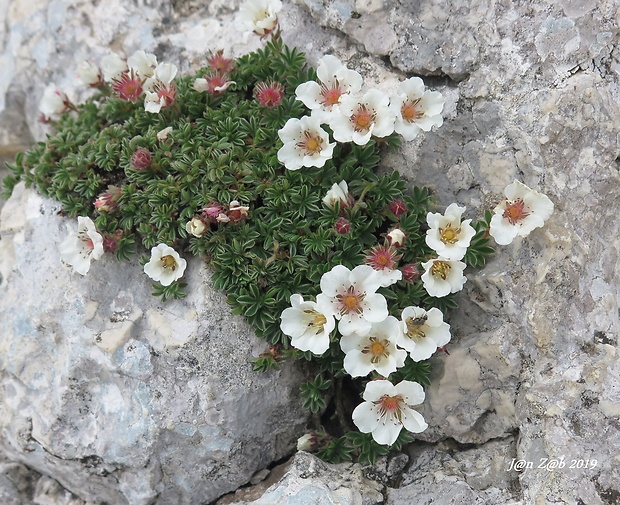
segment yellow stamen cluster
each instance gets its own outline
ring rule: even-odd
[[[303,150],[306,155],[310,156],[321,152],[323,148],[323,140],[319,135],[314,135],[309,131],[307,129],[304,133],[304,139],[296,144],[299,148]]]
[[[351,116],[350,120],[356,132],[367,131],[374,122],[376,118],[376,113],[368,108],[365,104],[361,104],[355,113]]]
[[[459,241],[459,236],[461,232],[461,227],[456,228],[452,228],[452,224],[449,222],[445,228],[439,228],[439,233],[441,241],[445,244],[454,244]]]
[[[315,328],[316,330],[315,334],[318,334],[322,332],[325,324],[327,323],[327,319],[324,315],[317,311],[312,309],[308,309],[303,311],[311,317],[311,319],[308,325],[309,328]]]
[[[406,324],[407,330],[406,335],[410,338],[417,342],[418,342],[425,338],[426,335],[422,328],[426,322],[427,316],[425,315],[420,317],[412,318],[411,317],[406,319]]]
[[[350,286],[345,292],[336,296],[336,298],[341,305],[340,312],[341,315],[344,315],[348,313],[355,313],[360,314],[363,312],[363,308],[361,304],[365,296],[365,293],[356,293],[354,287]]]
[[[447,262],[439,260],[435,260],[431,268],[431,274],[436,277],[441,277],[442,280],[446,280],[447,277],[451,268]]]
[[[376,364],[381,361],[382,358],[388,358],[389,356],[388,346],[389,344],[388,340],[380,340],[374,336],[369,338],[370,343],[361,351],[364,354],[371,354],[371,363]]]
[[[162,266],[165,270],[170,270],[175,271],[177,267],[177,263],[174,257],[170,255],[165,255],[167,256],[162,256],[161,260]]]

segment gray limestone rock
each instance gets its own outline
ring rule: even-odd
[[[0,271],[2,275],[0,313],[3,326],[0,335],[0,450],[7,457],[36,469],[86,500],[119,504],[186,504],[207,502],[248,482],[254,473],[290,452],[307,421],[297,392],[302,376],[289,368],[266,374],[252,372],[250,361],[268,346],[256,338],[245,321],[230,314],[223,294],[211,290],[209,275],[198,259],[189,261],[187,277],[192,285],[188,298],[162,304],[151,295],[151,284],[136,263],[120,263],[109,257],[94,263],[85,278],[60,263],[57,246],[66,234],[66,220],[57,215],[59,206],[20,185],[1,211]]]
[[[299,452],[293,458],[287,471],[279,481],[271,486],[257,499],[249,501],[225,501],[226,505],[367,505],[381,505],[384,501],[381,484],[363,477],[362,468],[357,464],[349,464],[329,465],[309,453]]]
[[[417,74],[446,97],[443,126],[383,156],[382,170],[398,170],[412,184],[430,186],[440,208],[455,201],[468,207],[466,218],[475,218],[498,199],[506,185],[517,179],[551,197],[556,211],[544,228],[503,248],[483,270],[466,272],[469,279],[458,299],[460,308],[450,316],[453,338],[448,351],[433,358],[433,381],[421,410],[430,426],[413,448],[404,473],[366,472],[387,485],[387,503],[524,503],[610,504],[620,501],[620,465],[613,448],[620,446],[619,338],[620,218],[620,52],[617,2],[568,0],[536,2],[440,0],[413,2],[391,0],[297,0],[284,6],[281,19],[284,40],[306,52],[312,65],[325,53],[333,53],[362,74],[367,84],[392,92],[402,77]],[[31,194],[21,207],[9,202],[11,220],[2,231],[0,271],[35,281],[19,303],[33,314],[1,329],[30,337],[0,348],[5,385],[0,422],[11,426],[1,450],[14,461],[22,461],[84,497],[95,496],[109,482],[115,494],[147,502],[157,481],[165,491],[172,468],[187,490],[218,474],[213,465],[190,470],[171,448],[185,442],[186,452],[204,462],[207,454],[230,452],[240,466],[237,448],[216,437],[223,413],[207,409],[212,396],[249,379],[215,363],[240,357],[215,339],[229,331],[245,333],[244,323],[228,316],[220,295],[205,290],[191,296],[214,301],[221,312],[214,312],[196,329],[182,322],[190,309],[183,304],[172,310],[136,302],[139,288],[149,293],[144,279],[127,266],[105,259],[94,265],[88,279],[74,278],[62,298],[51,293],[59,280],[68,285],[70,275],[62,268],[31,260],[26,270],[13,268],[35,246],[41,258],[53,254],[61,233],[27,240],[24,233],[32,219],[48,219],[58,231],[62,221],[46,206],[47,216],[38,215],[41,200]],[[187,70],[201,61],[206,50],[227,47],[234,56],[261,45],[257,38],[242,38],[231,26],[237,2],[91,2],[0,0],[8,21],[0,26],[0,115],[0,139],[9,139],[10,117],[23,113],[27,134],[9,141],[43,137],[44,129],[37,121],[37,104],[45,84],[53,79],[75,97],[81,94],[71,72],[83,58],[97,62],[110,49],[128,54],[137,49],[149,50]],[[122,433],[122,442],[136,450],[124,455],[92,434],[118,426],[121,411],[135,431]],[[312,489],[323,489],[344,470],[327,466],[313,477]],[[269,397],[270,387],[255,392],[281,416],[288,404]],[[0,472],[0,497],[21,492]],[[109,285],[109,271],[119,271],[129,281],[119,288]],[[87,468],[92,483],[75,487],[70,478]],[[276,435],[264,467],[287,441]],[[191,275],[208,283],[208,274],[192,262]],[[47,370],[65,363],[68,375],[51,377]],[[295,490],[292,477],[279,487],[280,497]],[[128,458],[138,469],[119,477]],[[182,402],[184,393],[201,399],[191,406]],[[207,404],[202,428],[192,423]],[[250,453],[263,462],[258,440]],[[36,361],[23,358],[30,349],[38,349]],[[199,385],[216,376],[210,390]],[[156,413],[150,418],[141,415],[143,407]],[[68,358],[79,352],[85,356],[81,362]],[[107,397],[106,408],[93,399]],[[11,285],[0,283],[3,297]],[[52,440],[54,455],[45,452]],[[36,412],[33,400],[45,406]]]

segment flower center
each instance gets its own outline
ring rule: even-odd
[[[172,83],[167,87],[162,86],[157,89],[157,94],[159,98],[164,100],[164,108],[170,105],[174,102],[176,95],[176,86]]]
[[[396,268],[397,262],[401,257],[400,255],[396,255],[396,251],[390,246],[374,246],[367,254],[364,259],[365,263],[371,266],[376,270],[390,269],[391,270]]]
[[[304,139],[296,144],[297,146],[305,152],[305,155],[309,156],[314,155],[321,152],[322,150],[323,139],[318,135],[314,135],[309,131],[307,129],[304,133]]]
[[[361,314],[363,311],[361,304],[366,293],[356,293],[354,287],[350,286],[345,293],[337,295],[336,298],[341,305],[340,312],[341,315],[353,313]]]
[[[446,280],[447,277],[451,268],[449,264],[445,261],[435,260],[431,268],[431,274],[436,277],[441,277],[442,280]]]
[[[162,266],[166,271],[170,270],[175,271],[177,266],[177,264],[175,258],[171,255],[165,255],[167,256],[162,256],[161,261]]]
[[[350,120],[352,124],[355,131],[358,132],[367,131],[374,122],[376,118],[376,112],[369,110],[365,104],[361,104],[355,113],[351,116]]]
[[[428,318],[426,314],[415,318],[406,318],[406,324],[407,330],[406,335],[410,338],[417,342],[418,342],[425,338],[426,336],[425,332],[421,330]]]
[[[530,214],[525,209],[525,205],[522,199],[519,199],[514,201],[507,204],[503,214],[503,217],[509,220],[510,224],[513,225],[522,220]]]
[[[380,340],[375,337],[370,337],[369,340],[370,343],[361,351],[364,354],[371,354],[371,363],[375,364],[381,361],[382,358],[389,358],[388,344],[389,344],[388,340]]]
[[[343,93],[340,87],[338,80],[336,80],[334,87],[330,88],[323,84],[321,85],[321,89],[320,93],[323,98],[322,102],[324,106],[330,107],[339,103],[340,102],[340,98]]]
[[[309,328],[316,328],[316,334],[321,333],[325,324],[328,322],[325,316],[319,312],[313,309],[308,309],[303,311],[311,317],[311,319],[308,325]]]
[[[404,121],[411,123],[420,118],[424,116],[424,112],[417,109],[417,106],[421,100],[421,98],[419,98],[403,103],[400,111]]]
[[[139,98],[143,91],[142,84],[142,80],[135,76],[131,73],[125,73],[119,78],[114,80],[111,87],[118,97],[124,100],[131,101],[135,101]]]
[[[459,227],[455,229],[453,228],[451,222],[444,228],[439,228],[439,232],[441,241],[445,244],[455,244],[459,240],[458,236],[461,232],[461,228]]]
[[[402,406],[404,402],[401,395],[392,396],[384,395],[377,400],[372,403],[379,405],[379,414],[382,419],[387,415],[394,416],[400,421],[402,420]]]

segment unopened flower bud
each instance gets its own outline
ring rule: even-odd
[[[388,232],[386,236],[389,244],[395,247],[402,247],[404,243],[406,238],[406,234],[402,230],[398,228],[394,228]]]
[[[109,186],[106,192],[100,194],[96,200],[95,199],[94,205],[98,210],[100,212],[111,212],[117,208],[119,198],[121,197],[122,189],[116,186]]]
[[[186,231],[195,237],[201,237],[204,233],[206,229],[205,223],[199,218],[195,217],[187,222],[185,227]]]
[[[344,218],[339,218],[337,222],[335,224],[335,230],[337,234],[343,235],[349,233],[351,229],[351,223],[347,220]]]
[[[148,168],[151,162],[151,154],[147,149],[143,148],[138,148],[131,157],[131,163],[132,167],[136,170],[144,170]]]
[[[408,210],[406,204],[403,200],[394,200],[388,205],[388,209],[397,217],[399,217],[404,214],[408,212]]]
[[[414,263],[413,264],[409,264],[401,268],[402,276],[404,281],[412,283],[416,281],[420,278],[420,273],[418,269],[418,265]]]
[[[315,432],[311,432],[304,435],[298,439],[297,444],[297,451],[315,452],[318,447],[318,438]]]

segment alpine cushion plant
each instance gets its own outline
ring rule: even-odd
[[[306,65],[303,54],[282,44],[276,15],[282,5],[276,0],[250,0],[244,7],[239,27],[271,39],[263,48],[232,61],[220,49],[206,57],[206,65],[193,75],[179,76],[175,65],[138,50],[126,60],[117,54],[107,55],[99,69],[91,64],[80,66],[82,81],[93,88],[93,96],[81,105],[72,105],[55,87],[41,104],[56,133],[18,156],[4,182],[7,196],[20,179],[61,202],[67,216],[78,217],[79,227],[61,246],[61,258],[83,275],[105,251],[125,260],[141,251],[144,273],[154,281],[154,293],[164,299],[184,297],[187,256],[204,257],[213,272],[214,288],[225,290],[234,314],[244,315],[271,348],[253,362],[256,370],[270,370],[286,359],[307,361],[312,378],[301,387],[305,406],[319,415],[313,417],[314,449],[328,461],[357,458],[370,463],[390,445],[397,448],[427,426],[414,407],[424,400],[423,386],[429,385],[430,357],[452,339],[443,313],[455,305],[454,294],[464,286],[466,266],[482,266],[493,250],[488,245],[489,213],[480,221],[462,220],[466,208],[451,205],[443,215],[435,213],[428,189],[408,186],[398,173],[376,174],[382,150],[399,144],[398,121],[416,124],[416,136],[441,124],[442,97],[414,81],[402,86],[393,98],[376,89],[364,90],[362,77],[330,54],[322,58],[316,72]],[[508,202],[495,214],[526,229],[526,214],[539,212],[528,195],[507,193]],[[524,211],[513,211],[522,200]],[[362,433],[352,430],[351,420]]]

